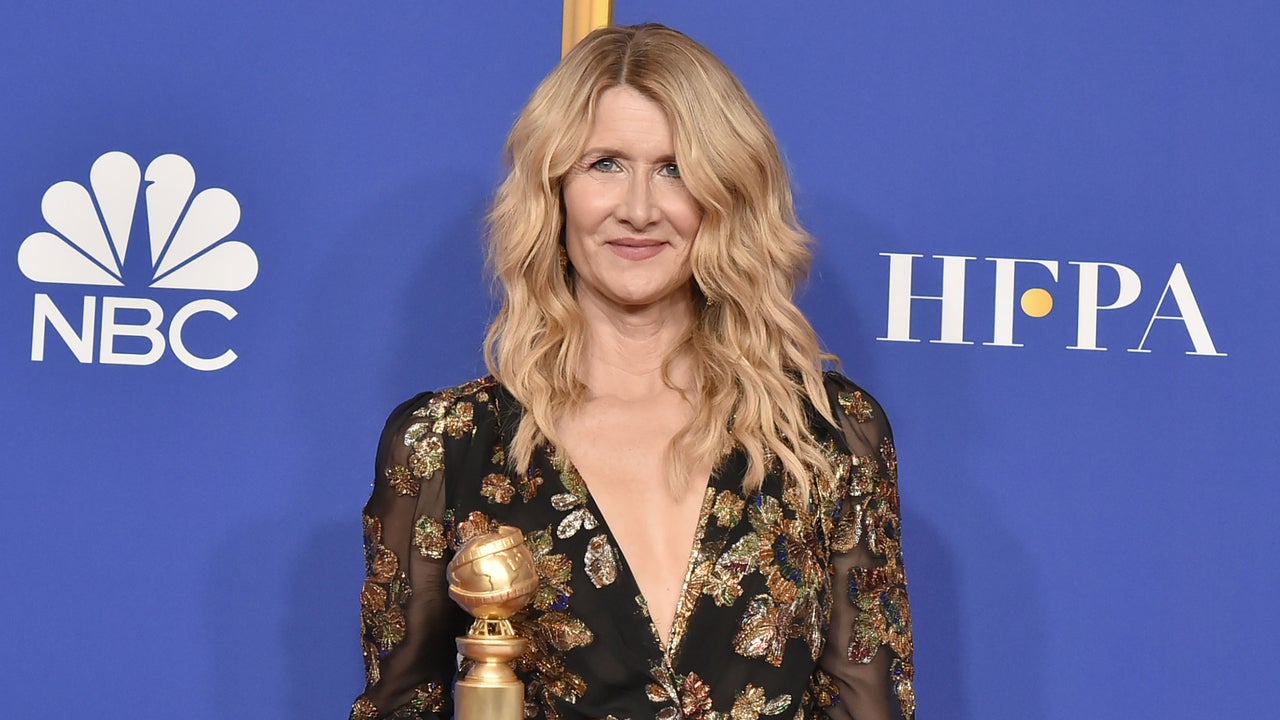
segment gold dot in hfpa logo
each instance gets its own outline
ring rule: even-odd
[[[195,193],[195,170],[185,158],[171,153],[151,160],[143,174],[138,163],[125,152],[107,152],[94,161],[89,173],[90,188],[73,181],[57,182],[43,194],[42,213],[51,230],[33,233],[24,240],[18,251],[18,267],[28,279],[41,283],[123,287],[126,253],[139,249],[130,243],[139,198],[145,202],[151,271],[148,288],[232,292],[246,289],[258,276],[258,259],[247,244],[228,238],[240,221],[240,205],[234,196],[224,189],[211,188]],[[177,309],[164,332],[165,311],[159,302],[147,297],[105,297],[84,296],[79,331],[47,293],[36,293],[34,300],[31,360],[44,361],[47,328],[51,327],[81,364],[97,363],[125,365],[151,365],[160,359],[168,346],[180,362],[196,370],[210,371],[224,368],[238,357],[231,348],[213,357],[199,356],[189,350],[182,334],[192,316],[211,312],[231,321],[238,312],[222,300],[202,297]],[[117,348],[118,338],[134,338],[132,346],[147,348],[139,353]],[[147,319],[140,324],[128,322],[116,313],[121,310],[136,319],[140,310]]]
[[[926,256],[912,253],[879,253],[889,260],[887,327],[885,335],[876,340],[891,342],[920,342],[922,338],[911,337],[911,313],[917,303],[935,302],[940,304],[941,325],[937,337],[929,339],[931,343],[965,345],[976,344],[964,339],[966,315],[965,285],[970,263],[979,261],[976,256],[934,255],[927,261],[933,273],[941,263],[941,293],[937,295],[916,294],[913,285],[915,260]],[[1119,263],[1068,261],[1077,271],[1076,341],[1066,349],[1102,351],[1108,349],[1098,345],[1097,334],[1101,314],[1132,306],[1141,296],[1142,278],[1132,269]],[[1215,346],[1182,264],[1175,263],[1154,306],[1141,338],[1128,352],[1151,353],[1146,345],[1158,320],[1180,324],[1184,328],[1192,349],[1185,352],[1189,355],[1225,357]],[[980,267],[994,275],[994,301],[992,307],[992,340],[982,342],[984,346],[1024,347],[1014,339],[1015,273],[1020,266],[1035,265],[1047,270],[1055,284],[1059,281],[1059,262],[1055,260],[997,257],[987,257]],[[1045,318],[1054,308],[1054,297],[1047,289],[1036,287],[1024,291],[1018,299],[1022,311],[1031,318]],[[1119,287],[1115,299],[1104,302],[1099,295],[1104,273],[1111,276],[1106,281]]]

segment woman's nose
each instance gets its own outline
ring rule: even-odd
[[[651,178],[644,174],[637,173],[631,176],[628,181],[625,194],[618,207],[619,219],[638,229],[646,227],[657,221],[660,212],[651,182]]]

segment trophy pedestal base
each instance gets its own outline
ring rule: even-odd
[[[456,684],[454,696],[455,708],[455,716],[461,720],[474,719],[491,720],[519,720],[524,717],[524,697],[523,684],[517,680],[501,683],[490,680],[479,682],[461,679]]]
[[[478,623],[471,634],[457,638],[457,646],[460,654],[474,661],[466,676],[455,683],[454,699],[456,720],[522,720],[524,716],[524,687],[507,662],[519,656],[528,642],[513,635],[494,636],[481,634],[489,625]]]

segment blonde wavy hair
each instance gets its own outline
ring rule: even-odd
[[[809,430],[808,405],[834,424],[822,379],[823,362],[835,359],[821,350],[815,331],[793,302],[794,292],[809,270],[811,241],[795,217],[790,183],[775,139],[763,117],[733,74],[707,49],[681,33],[657,24],[597,29],[575,47],[539,85],[517,119],[504,147],[509,172],[497,192],[488,217],[488,260],[502,291],[502,305],[485,338],[485,358],[490,371],[526,409],[513,442],[510,460],[517,472],[526,473],[534,450],[545,441],[556,447],[555,420],[588,396],[581,378],[585,336],[584,317],[574,297],[572,271],[562,260],[564,213],[561,192],[564,177],[583,153],[597,103],[605,89],[630,87],[660,105],[669,116],[678,166],[687,189],[703,209],[702,223],[690,251],[697,311],[687,338],[668,355],[662,371],[670,384],[669,366],[676,356],[692,358],[694,418],[673,437],[669,450],[672,493],[680,496],[688,485],[689,468],[719,464],[736,444],[749,458],[743,492],[757,492],[774,458],[807,494],[815,476],[830,476],[830,463]]]

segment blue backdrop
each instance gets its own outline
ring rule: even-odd
[[[703,41],[739,74],[777,131],[794,174],[802,220],[821,242],[803,306],[848,373],[888,406],[900,446],[906,558],[915,620],[921,718],[1271,717],[1279,703],[1280,625],[1271,606],[1280,590],[1275,381],[1280,221],[1280,10],[1272,3],[1129,2],[619,2],[617,22],[664,21]],[[500,145],[521,103],[559,57],[561,3],[185,3],[61,2],[6,7],[0,29],[0,318],[0,566],[4,715],[41,717],[87,710],[99,718],[342,718],[362,684],[357,633],[361,560],[359,511],[369,488],[375,438],[389,409],[412,393],[482,375],[479,347],[493,305],[477,242],[483,209],[501,172]]]

